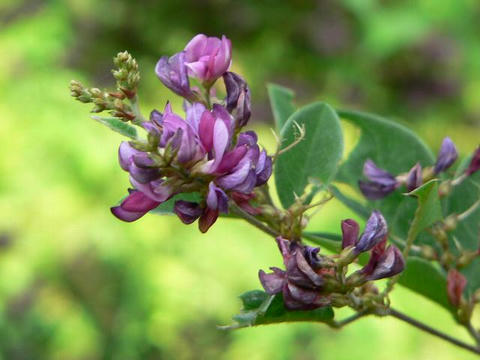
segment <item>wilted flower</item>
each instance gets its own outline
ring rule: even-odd
[[[372,249],[370,259],[366,266],[359,271],[365,276],[368,281],[376,280],[394,276],[401,272],[405,267],[405,261],[401,252],[395,245],[391,245],[385,248],[386,243],[386,239],[378,244]]]
[[[465,276],[455,269],[451,269],[448,273],[447,280],[447,293],[449,300],[451,304],[457,307],[461,304],[462,295],[467,283]]]
[[[235,73],[231,72],[226,72],[223,76],[224,81],[227,93],[226,104],[226,108],[233,116],[235,120],[235,126],[240,128],[246,125],[251,115],[251,104],[249,87],[242,77]]]
[[[274,267],[270,268],[273,272],[268,274],[261,270],[259,272],[259,278],[266,292],[272,295],[282,292],[285,307],[290,310],[308,310],[330,305],[330,299],[326,296],[321,294],[324,283],[321,273],[321,261],[318,257],[319,248],[315,248],[298,244],[287,240],[277,236],[276,240],[284,261],[286,271]]]
[[[477,148],[473,154],[472,158],[468,167],[465,172],[468,176],[469,176],[478,171],[479,169],[480,171],[480,146]]]
[[[342,233],[342,249],[344,249],[350,246],[355,246],[358,240],[359,229],[359,225],[358,224],[355,220],[351,219],[347,219],[342,221],[341,225]]]
[[[408,172],[406,180],[406,185],[407,189],[409,192],[414,190],[420,186],[421,186],[423,182],[422,173],[422,168],[420,164],[421,163],[418,163]]]
[[[231,62],[232,49],[230,40],[223,35],[221,39],[214,37],[208,37],[202,34],[198,34],[185,46],[185,64],[188,68],[190,75],[196,77],[206,84],[212,84],[215,80],[223,75],[227,71],[230,66]]]
[[[399,186],[398,182],[394,176],[388,172],[378,167],[372,160],[368,159],[364,165],[363,174],[371,181],[359,181],[359,187],[362,193],[368,198],[372,200],[380,199],[386,196],[395,190]]]
[[[437,174],[446,170],[455,162],[458,156],[458,153],[455,145],[449,137],[445,137],[442,142],[441,146],[434,169],[434,173]]]

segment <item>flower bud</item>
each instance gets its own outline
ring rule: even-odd
[[[423,182],[422,173],[422,168],[419,162],[407,173],[406,183],[407,191],[410,192],[421,186]]]
[[[227,109],[233,116],[235,120],[235,128],[241,128],[246,125],[251,115],[251,110],[250,91],[246,82],[238,74],[231,72],[226,72],[223,77],[227,93],[226,104]]]
[[[442,142],[441,146],[434,169],[434,173],[437,174],[446,170],[457,160],[458,154],[456,147],[452,140],[447,136]]]
[[[350,246],[355,246],[357,242],[358,238],[359,230],[359,226],[357,222],[352,219],[347,219],[342,221],[341,225],[342,233],[342,249],[344,249]]]
[[[355,246],[357,253],[368,251],[381,241],[387,236],[388,230],[387,224],[385,219],[380,212],[375,210],[371,215],[367,222],[365,229],[358,242]]]
[[[175,214],[179,217],[182,222],[186,224],[191,224],[201,216],[203,212],[203,210],[198,203],[194,202],[182,201],[184,200],[179,200],[175,202],[174,209]]]
[[[480,169],[480,146],[477,148],[473,154],[472,158],[468,167],[465,172],[468,176],[472,175]]]
[[[364,196],[371,200],[375,200],[380,199],[386,196],[392,192],[397,188],[399,184],[393,175],[386,171],[376,166],[376,165],[372,160],[368,159],[364,165],[363,174],[371,181],[359,181],[359,187]]]
[[[450,302],[453,306],[458,307],[460,306],[463,292],[467,283],[467,281],[463,274],[458,271],[452,268],[448,273],[447,278],[447,294]]]

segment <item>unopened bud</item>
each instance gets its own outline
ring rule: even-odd
[[[450,214],[443,222],[445,231],[450,232],[455,230],[457,226],[458,222],[458,216],[455,214]]]
[[[426,245],[422,245],[421,247],[421,251],[422,257],[424,257],[426,259],[433,260],[437,259],[437,254],[434,248],[430,246]]]

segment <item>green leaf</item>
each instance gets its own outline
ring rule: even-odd
[[[309,241],[322,247],[332,252],[337,253],[341,250],[342,236],[337,234],[320,232],[303,232],[302,236]]]
[[[219,327],[223,329],[234,329],[246,327],[279,323],[288,322],[297,322],[301,321],[308,322],[320,322],[329,323],[334,317],[334,313],[332,307],[325,307],[309,311],[290,311],[286,310],[283,302],[283,298],[281,294],[271,296],[260,290],[254,290],[246,293],[240,296],[244,306],[241,312],[233,317],[234,325]]]
[[[267,87],[272,111],[276,128],[278,134],[282,134],[282,130],[288,119],[292,115],[296,108],[294,104],[293,105],[294,92],[291,90],[282,86],[274,84],[269,84]]]
[[[399,124],[374,115],[357,112],[339,110],[338,114],[342,118],[356,126],[361,130],[360,140],[348,158],[342,165],[337,176],[337,180],[348,184],[358,190],[358,180],[363,178],[363,165],[367,159],[371,159],[380,167],[395,175],[407,172],[419,161],[423,167],[433,165],[435,158],[431,151],[418,136],[408,129]],[[434,181],[425,184],[408,195],[417,197],[417,201],[403,195],[400,189],[384,199],[369,202],[369,207],[379,209],[386,218],[390,233],[401,239],[406,240],[411,224],[413,226],[411,235],[416,239],[416,243],[427,243],[433,239],[421,231],[442,218],[441,203],[438,197],[438,184]],[[407,261],[407,266],[399,280],[401,284],[453,311],[446,296],[446,273],[432,263],[423,259],[410,256]],[[361,210],[351,206],[343,199],[338,198],[357,213],[362,214]],[[418,221],[411,223],[416,213]]]
[[[456,311],[450,303],[447,297],[446,276],[445,272],[432,264],[431,262],[418,257],[410,256],[407,260],[406,267],[398,280],[400,284],[434,301],[453,313]]]
[[[114,117],[102,117],[93,115],[91,118],[101,123],[109,128],[114,131],[132,139],[138,139],[137,130],[136,128]]]
[[[328,104],[316,102],[298,110],[291,115],[284,127],[282,134],[285,147],[297,141],[297,126],[304,127],[305,131],[304,139],[277,158],[275,169],[275,178],[278,195],[283,206],[287,208],[295,201],[295,195],[302,195],[306,186],[309,182],[309,178],[316,182],[320,182],[326,185],[334,178],[343,152],[343,138],[339,120],[335,112]]]
[[[416,197],[418,204],[413,220],[410,226],[408,237],[413,237],[414,241],[420,232],[437,221],[443,220],[442,211],[440,199],[438,193],[438,180],[434,179],[405,195]]]
[[[193,202],[201,202],[201,197],[199,193],[194,192],[192,193],[182,193],[174,196],[167,201],[161,204],[157,207],[149,212],[150,213],[160,215],[169,215],[173,214],[174,205],[176,201],[181,200]]]
[[[347,183],[357,188],[358,180],[362,178],[363,167],[366,160],[371,159],[379,166],[394,174],[406,172],[418,162],[423,166],[432,165],[435,159],[431,151],[421,139],[413,132],[407,128],[399,124],[376,115],[359,112],[342,110],[337,110],[338,116],[358,127],[361,131],[361,136],[358,143],[348,158],[342,165],[337,176],[338,181]]]
[[[454,187],[451,194],[447,197],[446,206],[446,215],[455,214],[460,214],[471,208],[480,198],[480,172],[477,172],[463,181],[460,185]],[[462,246],[465,250],[475,250],[479,248],[480,228],[480,207],[477,207],[469,216],[462,221],[458,223],[457,227],[454,231],[450,233],[452,239],[455,238]],[[478,258],[460,271],[466,276],[468,292],[471,293],[480,288],[480,276],[477,275],[480,273],[480,259]],[[460,176],[469,165],[471,157],[467,157],[459,166],[456,173],[456,177]],[[455,249],[453,242],[450,248]]]
[[[359,215],[363,218],[366,219],[370,216],[371,212],[371,210],[370,210],[363,205],[357,201],[343,194],[338,188],[333,185],[330,186],[330,191],[334,197],[340,201],[346,206],[353,211]]]

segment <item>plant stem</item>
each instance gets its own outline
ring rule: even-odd
[[[142,123],[146,121],[146,120],[140,110],[139,105],[138,98],[136,94],[134,97],[130,99],[130,103],[135,116],[135,118],[133,121],[134,124],[141,126]]]
[[[431,334],[455,345],[476,354],[480,354],[480,349],[448,335],[435,329],[412,318],[392,308],[390,308],[387,313],[387,314],[407,323],[421,330]]]
[[[366,310],[364,310],[356,313],[340,321],[334,321],[329,325],[335,329],[339,329],[363,317],[370,314],[370,312]]]
[[[230,209],[237,215],[241,217],[254,226],[268,234],[274,237],[277,237],[281,235],[276,231],[260,221],[253,216],[249,214],[245,211],[239,207],[233,202],[230,202]]]
[[[477,347],[480,347],[480,335],[475,329],[472,325],[470,321],[466,326],[465,324],[465,326],[469,333],[476,342],[477,343]]]

